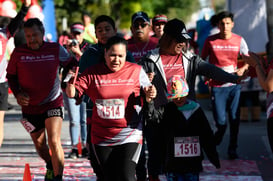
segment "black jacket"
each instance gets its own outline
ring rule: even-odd
[[[161,156],[164,169],[165,172],[180,173],[180,174],[187,173],[197,173],[203,170],[202,165],[202,160],[204,159],[203,152],[204,151],[210,161],[216,168],[220,168],[219,158],[214,139],[214,135],[207,119],[204,113],[199,104],[191,101],[189,101],[194,107],[189,110],[180,111],[177,107],[172,101],[165,106],[161,106],[159,109],[155,109],[153,102],[145,104],[144,111],[144,115],[147,120],[148,124],[159,124],[161,131],[161,135],[159,139],[162,140],[161,147]],[[174,142],[175,138],[179,138],[181,140],[191,139],[200,140],[195,144],[187,144],[188,148],[184,148],[184,153],[196,151],[198,144],[200,147],[200,155],[191,156],[186,154],[188,156],[180,157],[174,157]],[[159,123],[153,122],[155,120],[161,120]]]

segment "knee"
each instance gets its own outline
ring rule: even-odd
[[[50,138],[52,139],[48,139],[48,143],[50,148],[53,150],[57,149],[60,145],[61,147],[61,143],[59,139],[55,138]]]
[[[80,123],[76,121],[75,120],[74,118],[73,120],[71,120],[69,124],[71,128],[72,127],[79,127]]]

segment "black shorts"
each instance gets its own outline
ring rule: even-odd
[[[62,117],[60,118],[64,119],[64,107],[59,107],[57,108],[51,109],[45,112],[46,113],[38,114],[27,114],[23,113],[23,118],[21,121],[21,122],[24,127],[29,133],[33,133],[45,128],[45,121],[47,118],[54,117]]]
[[[2,83],[0,83],[0,110],[7,110],[8,108],[8,83],[6,82]]]

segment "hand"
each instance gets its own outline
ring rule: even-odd
[[[253,52],[249,52],[249,55],[242,55],[242,57],[243,61],[244,61],[251,66],[255,67],[256,65],[260,63],[260,59],[259,55],[258,55]]]
[[[146,96],[146,100],[147,102],[151,102],[153,98],[154,99],[156,97],[157,93],[157,91],[154,85],[152,85],[150,86],[144,87],[144,91]]]
[[[242,81],[243,80],[247,78],[248,76],[248,70],[246,71],[241,75],[239,77],[237,80],[237,84],[240,84]]]
[[[21,106],[28,106],[29,104],[29,100],[30,100],[29,96],[25,93],[20,92],[22,93],[17,94],[16,99],[17,99],[17,103]]]
[[[151,83],[153,79],[155,74],[154,72],[149,72],[151,73],[147,73],[148,79],[149,77],[149,79]]]
[[[238,76],[242,76],[247,75],[248,70],[244,68],[240,68],[236,70],[236,73]]]
[[[29,7],[31,4],[31,0],[24,0],[23,2],[26,7]]]

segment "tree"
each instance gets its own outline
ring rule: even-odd
[[[166,14],[170,20],[175,17],[181,19],[186,22],[191,16],[193,12],[199,9],[199,0],[167,0],[169,1],[160,0],[104,0],[54,0],[55,5],[56,21],[59,33],[62,29],[62,20],[65,16],[68,21],[68,25],[76,21],[81,21],[81,15],[82,11],[86,11],[90,12],[93,20],[99,15],[105,14],[110,16],[116,20],[117,27],[124,29],[124,28],[129,29],[131,22],[131,15],[137,11],[141,10],[146,12],[151,18],[157,14]],[[21,5],[21,0],[14,0],[20,7]],[[41,5],[42,5],[42,0],[38,0]]]

